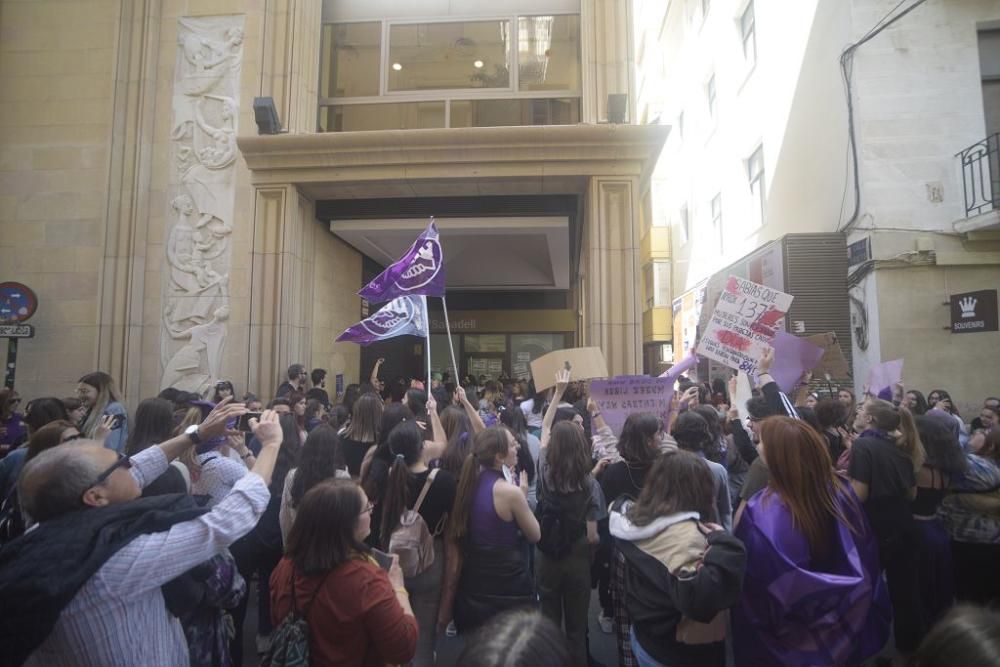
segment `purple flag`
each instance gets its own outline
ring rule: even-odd
[[[372,302],[379,303],[400,297],[421,295],[442,297],[445,293],[445,278],[443,262],[443,252],[436,227],[433,220],[401,258],[389,266],[358,293],[362,297]]]
[[[374,342],[404,335],[427,337],[427,319],[424,299],[418,296],[403,296],[395,299],[371,316],[347,329],[335,340],[339,342],[344,341],[367,345]]]
[[[903,367],[904,359],[898,359],[874,365],[870,368],[868,383],[870,392],[877,395],[885,389],[889,389],[889,400],[891,400],[893,391],[897,383],[902,382]]]
[[[771,343],[774,350],[774,360],[770,373],[782,391],[787,393],[793,391],[804,372],[814,369],[825,353],[825,349],[807,340],[779,330],[775,335]]]

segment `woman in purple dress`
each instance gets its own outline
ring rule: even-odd
[[[734,652],[737,665],[857,665],[878,652],[888,639],[892,613],[887,592],[879,573],[877,540],[848,481],[834,472],[826,442],[804,422],[784,417],[772,417],[762,422],[760,452],[770,471],[769,486],[749,499],[734,531],[746,546],[748,560],[741,603],[733,611]]]

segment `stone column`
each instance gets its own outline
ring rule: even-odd
[[[271,397],[289,365],[298,362],[311,367],[311,328],[313,316],[313,249],[315,244],[314,203],[300,194],[294,184],[261,186],[256,189],[253,244],[250,313],[250,345],[248,386],[264,397]]]
[[[273,97],[282,127],[292,133],[310,133],[316,131],[322,8],[322,0],[269,0],[266,10],[264,44],[260,95]]]
[[[632,44],[631,3],[623,0],[581,0],[581,17],[583,73],[583,122],[588,123],[607,121],[607,96],[612,93],[625,93],[629,96],[627,122],[632,122],[635,117],[636,94],[634,88],[634,58]]]
[[[583,345],[602,347],[611,375],[642,373],[642,364],[639,254],[640,246],[638,179],[624,177],[592,177],[587,192],[586,228],[584,232],[581,263],[582,267],[581,292],[584,329],[581,334]]]

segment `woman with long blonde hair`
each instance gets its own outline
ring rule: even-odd
[[[98,429],[104,421],[110,426],[111,432],[104,441],[104,446],[117,452],[123,452],[128,436],[128,417],[127,410],[121,400],[119,392],[113,379],[109,374],[98,371],[82,376],[78,382],[77,393],[81,403],[88,408],[81,427],[84,436],[90,439],[96,439]]]

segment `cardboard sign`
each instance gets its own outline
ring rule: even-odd
[[[644,412],[656,414],[663,420],[664,424],[668,423],[674,382],[674,378],[639,376],[618,376],[613,378],[593,380],[590,384],[590,396],[597,404],[605,421],[615,434],[620,436],[623,425],[630,414]]]
[[[824,349],[824,353],[817,365],[813,369],[814,377],[818,378],[829,375],[831,379],[848,379],[851,375],[847,362],[835,332],[830,332],[823,334],[819,334],[806,337],[808,341]]]
[[[698,353],[729,367],[755,375],[758,361],[765,354],[793,300],[791,295],[757,283],[730,275],[724,290],[720,295],[705,332],[697,348]]]
[[[779,330],[772,341],[772,346],[775,351],[775,357],[770,372],[781,390],[787,393],[791,392],[795,387],[804,373],[813,369],[825,353],[825,349],[804,338],[800,338]]]
[[[571,380],[579,380],[608,377],[607,365],[602,350],[596,346],[586,348],[571,348],[551,352],[531,362],[531,370],[536,389],[540,391],[555,385],[556,372],[564,368],[568,361],[571,369]]]

